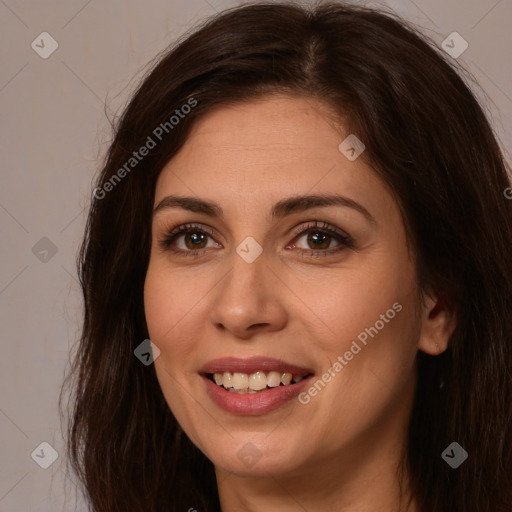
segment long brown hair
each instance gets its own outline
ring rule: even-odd
[[[289,3],[246,4],[220,13],[180,39],[157,60],[115,126],[115,135],[94,192],[77,266],[84,297],[84,328],[66,383],[72,389],[67,444],[70,460],[94,512],[220,510],[213,465],[190,441],[176,421],[163,396],[153,366],[144,366],[133,351],[148,336],[143,307],[143,287],[150,254],[152,209],[157,175],[184,143],[195,121],[216,106],[230,104],[277,92],[315,98],[325,103],[366,146],[363,156],[395,193],[417,261],[421,289],[434,288],[457,313],[458,324],[445,354],[435,357],[418,353],[418,387],[411,418],[405,466],[422,512],[503,512],[512,510],[512,377],[512,203],[503,192],[511,186],[501,149],[479,104],[454,65],[424,37],[392,13],[328,2],[308,8]],[[453,470],[441,457],[442,451],[455,440],[470,454],[461,466]],[[178,108],[197,102],[177,123],[168,121]],[[151,146],[147,155],[127,165],[141,146]]]

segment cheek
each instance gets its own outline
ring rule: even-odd
[[[295,301],[302,312],[300,316],[305,319],[320,332],[326,333],[318,338],[318,347],[329,353],[332,349],[341,350],[361,333],[377,324],[377,330],[388,333],[391,329],[400,329],[403,313],[395,311],[401,307],[393,306],[396,302],[403,307],[412,301],[414,294],[414,275],[413,268],[403,262],[389,263],[389,258],[383,256],[381,261],[374,260],[371,264],[359,264],[340,269],[316,272],[314,278],[306,273],[296,273],[287,280],[291,283],[294,276],[293,289],[297,297]]]
[[[316,322],[325,334],[315,337],[315,351],[325,371],[333,367],[335,376],[329,386],[334,397],[344,396],[344,403],[340,411],[365,409],[371,402],[377,410],[389,400],[389,394],[397,392],[406,385],[413,371],[420,327],[416,315],[414,265],[405,258],[397,258],[390,262],[389,255],[385,257],[383,250],[381,263],[375,259],[373,265],[366,265],[336,274],[331,273],[328,279],[320,276],[315,281],[315,293],[302,296],[303,300],[323,322]],[[306,307],[303,312],[311,319],[315,317]],[[325,293],[317,292],[321,288],[329,291]],[[328,414],[337,414],[334,407]],[[302,285],[301,290],[308,289]]]
[[[187,272],[170,268],[165,260],[157,258],[151,260],[146,276],[144,290],[144,305],[149,337],[160,350],[160,355],[155,362],[155,368],[163,390],[175,388],[174,380],[182,383],[196,378],[196,373],[199,363],[198,358],[201,354],[201,342],[204,338],[204,330],[208,317],[208,296],[218,279],[194,270]]]
[[[180,327],[181,323],[191,311],[197,302],[201,292],[197,282],[192,278],[186,278],[178,271],[168,268],[163,261],[151,261],[146,275],[144,289],[144,304],[146,320],[151,339],[155,342],[165,343]]]
[[[190,339],[199,339],[199,334],[195,331],[197,323],[191,322],[191,309],[197,301],[197,296],[193,286],[184,289],[176,272],[171,272],[159,262],[151,261],[147,272],[144,289],[144,307],[149,336],[151,340],[160,350],[160,355],[154,362],[155,371],[160,387],[168,405],[176,417],[182,420],[187,417],[187,404],[188,394],[182,392],[187,378],[183,374],[185,368],[184,361],[190,361],[194,354],[194,343],[190,343]],[[187,336],[182,336],[185,331]]]
[[[342,397],[338,407],[333,407],[327,414],[331,417],[331,421],[343,421],[347,414],[353,418],[356,423],[370,425],[376,422],[390,411],[397,399],[402,403],[407,404],[415,377],[415,364],[419,331],[415,313],[415,305],[410,294],[397,293],[389,296],[375,296],[372,303],[352,304],[344,315],[345,323],[341,319],[338,332],[342,333],[342,340],[330,347],[330,356],[331,366],[336,360],[340,365],[330,393],[332,399]],[[363,307],[364,313],[358,312],[357,305]],[[354,313],[352,319],[348,316],[350,312]]]
[[[146,277],[144,289],[144,302],[145,314],[149,337],[154,344],[160,349],[160,355],[155,361],[155,369],[164,393],[166,389],[174,387],[173,380],[179,378],[178,373],[182,365],[183,360],[189,356],[193,346],[186,341],[195,336],[193,325],[187,324],[187,314],[197,300],[194,293],[180,287],[176,280],[176,274],[168,271],[156,264],[150,263]],[[188,330],[187,337],[179,336],[185,325]],[[175,290],[180,290],[180,293],[175,293]]]

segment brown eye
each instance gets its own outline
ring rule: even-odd
[[[208,235],[198,231],[192,231],[184,234],[184,243],[187,248],[192,250],[196,249],[200,249],[204,248],[207,241]]]
[[[349,235],[325,223],[320,226],[316,220],[312,225],[308,226],[297,234],[293,246],[297,248],[300,252],[305,252],[325,254],[334,253],[342,250],[345,248],[350,248],[354,247],[354,241]],[[304,237],[306,242],[301,242],[302,247],[298,246],[298,242]],[[331,247],[333,241],[337,244]]]
[[[329,235],[324,233],[318,232],[312,232],[307,235],[307,242],[313,250],[324,250],[329,248],[330,242],[333,238]]]
[[[326,255],[336,253],[346,248],[351,248],[355,245],[353,239],[347,234],[325,223],[320,224],[316,221],[295,235],[296,242],[292,243],[292,248],[296,248],[300,252],[310,253],[312,255]],[[214,240],[214,232],[204,226],[200,225],[187,224],[176,228],[170,231],[159,243],[164,250],[169,250],[178,255],[191,256],[197,256],[204,250],[211,248],[218,248],[223,246]],[[306,238],[306,247],[297,247],[297,243],[301,238]],[[213,245],[208,246],[208,241],[209,237],[213,241]],[[333,241],[337,244],[331,247]]]
[[[159,240],[159,244],[164,250],[168,250],[181,255],[198,255],[200,251],[208,248],[207,244],[209,238],[213,239],[213,232],[204,227],[189,224],[175,228],[170,231],[163,239]],[[217,247],[220,245],[215,242],[212,247]]]

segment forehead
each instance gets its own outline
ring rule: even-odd
[[[318,156],[318,151],[332,145],[336,149],[343,134],[343,128],[334,122],[334,116],[325,106],[317,100],[310,98],[273,95],[234,105],[217,107],[197,121],[192,130],[188,141],[198,149],[206,149],[224,154],[228,149],[231,155],[250,154],[267,164],[271,163],[274,156],[281,158],[286,155],[293,160],[297,160],[305,153],[313,151]],[[331,156],[336,155],[335,151]]]
[[[215,197],[216,201],[230,205],[268,202],[273,203],[286,196],[320,193],[339,193],[361,199],[370,205],[380,200],[392,200],[378,175],[361,158],[351,161],[340,151],[339,146],[349,134],[325,104],[314,99],[276,95],[234,105],[218,107],[206,114],[195,123],[185,144],[161,172],[156,186],[155,205],[168,193]]]

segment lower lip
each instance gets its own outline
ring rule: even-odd
[[[208,395],[219,407],[228,412],[243,415],[259,415],[269,412],[278,408],[297,397],[313,376],[311,375],[296,383],[285,386],[279,386],[257,393],[246,394],[230,392],[213,382],[206,376],[201,376],[205,382]]]

